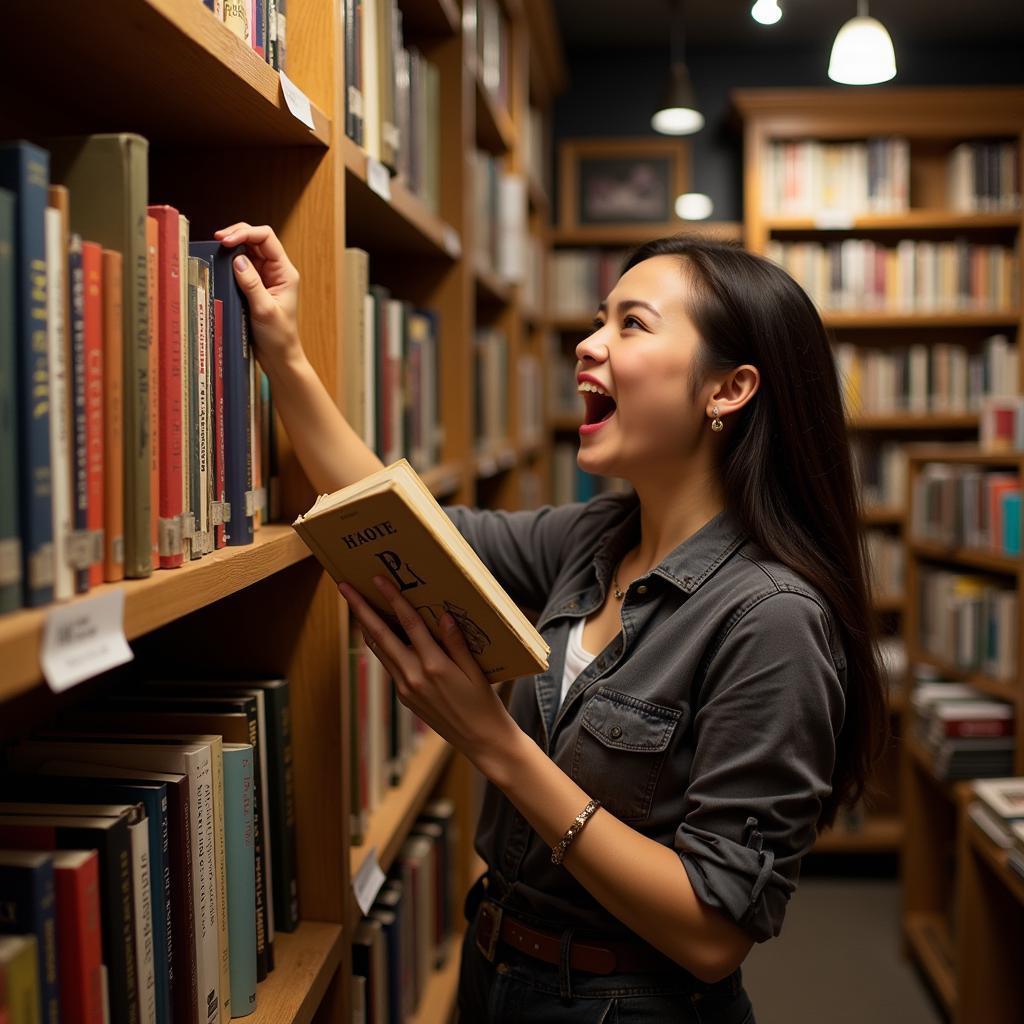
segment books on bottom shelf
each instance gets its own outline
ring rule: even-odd
[[[275,931],[292,931],[298,924],[289,697],[285,680],[266,680],[143,685],[76,712],[62,727],[16,744],[9,751],[10,772],[0,782],[0,849],[27,851],[31,863],[0,852],[0,901],[23,900],[19,928],[41,935],[40,996],[60,1014],[44,1013],[45,1021],[181,1024],[221,1024],[254,1011],[258,984],[273,968]],[[56,951],[46,951],[46,936],[57,935]]]
[[[923,681],[920,668],[911,699],[914,732],[930,760],[934,775],[943,780],[1003,777],[1013,769],[1015,709],[1009,702],[993,700],[969,684],[943,681]]]
[[[352,955],[353,964],[354,1020],[359,1024],[389,1024],[414,1016],[432,973],[443,966],[454,953],[452,941],[455,929],[454,899],[458,841],[454,802],[448,798],[435,799],[425,806],[403,844],[388,878],[381,888],[367,916],[360,921],[354,933]]]

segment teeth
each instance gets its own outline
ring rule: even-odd
[[[611,397],[603,388],[589,381],[583,381],[578,384],[578,392],[590,392],[606,396]]]

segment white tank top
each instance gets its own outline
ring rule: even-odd
[[[561,690],[560,704],[564,699],[566,694],[572,684],[596,656],[585,649],[582,644],[582,637],[586,621],[586,617],[580,617],[572,627],[569,634],[566,651]]]

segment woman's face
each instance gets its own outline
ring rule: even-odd
[[[587,406],[580,432],[579,466],[587,472],[633,480],[659,470],[668,472],[688,459],[707,427],[704,389],[691,399],[691,372],[701,344],[698,332],[685,311],[690,284],[676,256],[656,256],[640,263],[623,275],[600,308],[593,333],[577,346],[577,384]],[[596,385],[608,393],[606,398],[590,389]]]

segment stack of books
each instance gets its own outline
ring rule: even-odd
[[[1017,142],[1008,141],[974,141],[961,143],[954,148],[949,158],[948,169],[948,195],[950,208],[964,212],[984,212],[1015,211],[1020,209],[1021,201]]]
[[[456,954],[453,949],[457,827],[454,802],[441,797],[427,803],[400,849],[395,865],[367,915],[357,925],[352,944],[353,974],[353,1020],[359,1024],[380,1024],[413,1019],[431,975]]]
[[[287,0],[203,0],[204,5],[208,8],[263,59],[277,70],[285,70],[287,65],[286,27],[287,17]]]
[[[103,582],[148,576],[155,568],[173,569],[223,546],[252,544],[254,529],[276,512],[276,463],[269,384],[251,356],[247,308],[230,266],[234,253],[215,242],[190,241],[188,217],[170,205],[148,205],[148,143],[141,135],[112,134],[55,140],[47,151],[26,141],[0,144],[0,407],[13,412],[0,418],[0,611],[65,599]]]
[[[1013,704],[992,699],[968,684],[941,681],[919,682],[915,685],[912,695],[913,725],[915,733],[931,760],[934,773],[940,779],[955,780],[1006,776],[1012,770],[1015,742],[1014,734],[1015,710]]]
[[[18,909],[4,929],[36,936],[38,955],[36,970],[44,1013],[30,1020],[176,1024],[214,1024],[250,1014],[257,1006],[257,983],[273,970],[275,933],[293,931],[299,922],[292,770],[289,687],[285,679],[144,684],[76,712],[54,730],[11,746],[0,792],[0,903]]]
[[[607,250],[589,249],[558,249],[551,254],[550,316],[570,318],[595,316],[599,305],[613,288],[620,275],[622,266],[630,251],[626,249]]]
[[[973,784],[973,791],[976,798],[968,807],[968,814],[989,838],[1003,849],[1016,851],[1017,871],[1024,875],[1024,828],[1015,837],[1014,828],[1024,822],[1024,777],[1010,777],[978,781]]]

